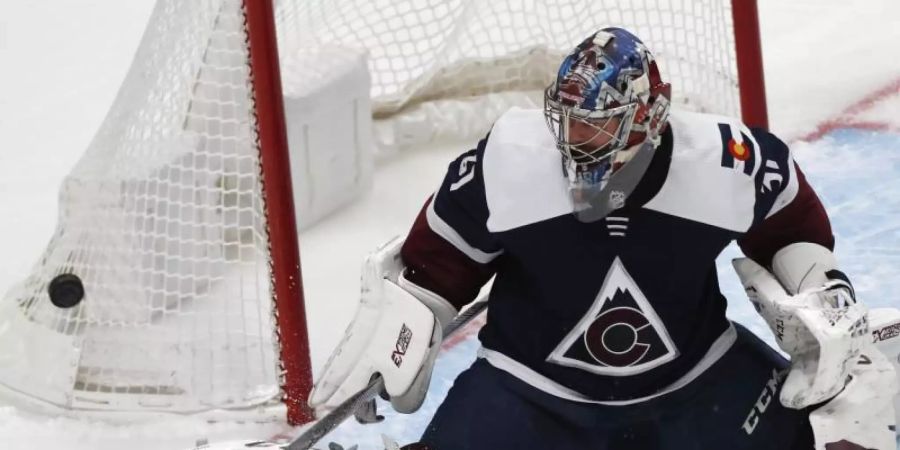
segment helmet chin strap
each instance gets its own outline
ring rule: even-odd
[[[627,199],[640,181],[652,161],[656,145],[651,139],[647,139],[639,146],[630,160],[620,168],[610,175],[608,180],[603,187],[596,192],[580,192],[587,198],[580,198],[576,205],[575,214],[579,221],[587,223],[594,222],[604,218],[611,212],[624,206]]]

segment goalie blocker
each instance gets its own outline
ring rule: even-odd
[[[736,259],[733,264],[751,301],[773,331],[778,344],[791,358],[790,367],[779,396],[781,404],[794,409],[810,408],[809,417],[816,443],[815,449],[826,449],[839,442],[861,446],[847,448],[896,449],[894,398],[897,392],[897,376],[892,363],[875,346],[869,331],[869,313],[866,307],[857,301],[852,286],[846,276],[836,268],[836,261],[830,250],[817,244],[797,243],[785,247],[774,255],[771,272],[747,258]],[[885,347],[896,360],[896,348]],[[875,320],[885,322],[881,311]],[[890,326],[885,323],[880,330]]]
[[[443,298],[404,279],[400,250],[404,240],[398,237],[388,242],[366,258],[362,270],[361,299],[355,316],[345,333],[344,337],[332,354],[310,395],[309,403],[320,416],[366,387],[374,375],[380,374],[384,380],[385,392],[395,410],[402,413],[412,413],[421,406],[429,385],[434,362],[439,351],[444,327],[455,317],[457,310]]]

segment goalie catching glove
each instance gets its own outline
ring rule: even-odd
[[[733,264],[751,301],[773,331],[779,347],[791,357],[791,368],[781,392],[781,402],[788,407],[798,409],[828,400],[838,394],[844,387],[861,349],[870,338],[868,331],[866,307],[855,301],[853,289],[846,277],[835,269],[836,263],[831,251],[819,245],[807,243],[797,243],[786,247],[774,255],[772,273],[748,258],[736,259]]]
[[[458,312],[451,304],[439,296],[404,279],[402,274],[404,266],[400,258],[400,249],[404,240],[395,238],[368,256],[364,262],[362,272],[361,297],[357,311],[342,340],[332,354],[310,395],[309,404],[320,413],[328,411],[367,386],[374,375],[380,374],[384,382],[385,392],[395,410],[402,413],[412,413],[421,406],[428,388],[435,359],[440,349],[442,330]]]
[[[897,391],[896,373],[888,359],[874,347],[869,330],[867,308],[856,301],[854,290],[844,274],[837,270],[834,255],[826,248],[812,243],[798,243],[787,246],[774,255],[772,273],[748,258],[735,259],[733,264],[751,301],[773,331],[780,348],[791,356],[790,368],[781,390],[780,401],[785,406],[797,409],[813,406],[808,415],[815,439],[815,450],[833,448],[828,444],[842,442],[855,444],[854,448],[885,450],[896,448],[894,431],[895,419],[893,397]]]

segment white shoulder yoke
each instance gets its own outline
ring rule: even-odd
[[[560,154],[556,147],[554,139],[545,122],[542,110],[513,108],[498,119],[492,130],[484,151],[483,166],[485,192],[489,215],[487,226],[490,232],[505,231],[572,212],[573,205],[568,193],[568,183],[564,175]]]
[[[669,120],[673,136],[672,156],[668,174],[662,188],[644,207],[652,210],[738,232],[745,232],[753,223],[756,198],[754,179],[760,165],[760,148],[749,129],[734,118],[673,110]],[[752,157],[730,159],[730,167],[723,164],[723,154],[729,150],[723,140],[723,129],[745,152],[752,152]]]

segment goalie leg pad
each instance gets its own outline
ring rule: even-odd
[[[892,308],[874,308],[870,310],[870,327],[874,343],[876,347],[886,358],[893,366],[898,386],[900,386],[900,309]],[[896,392],[893,395],[893,400],[896,418],[895,421],[900,424],[900,393]],[[886,397],[890,394],[884,393]]]
[[[845,441],[860,446],[855,448],[882,450],[896,450],[895,415],[893,398],[897,390],[897,378],[891,363],[873,346],[869,346],[860,355],[851,373],[851,380],[838,395],[823,405],[811,411],[810,420],[816,444],[816,450],[825,450],[830,448],[829,444]]]

